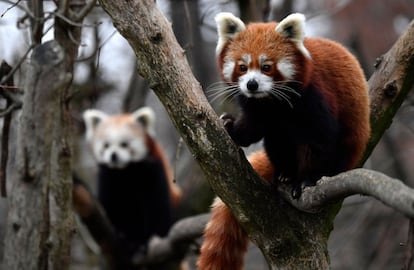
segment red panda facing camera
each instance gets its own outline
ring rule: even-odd
[[[279,23],[252,23],[246,26],[241,20],[230,13],[221,13],[216,16],[218,31],[217,55],[219,70],[224,81],[228,86],[222,90],[236,96],[241,111],[237,118],[225,113],[222,118],[225,128],[236,144],[244,147],[263,139],[264,150],[250,155],[248,159],[254,169],[264,180],[277,185],[278,181],[286,181],[291,184],[293,197],[298,199],[304,186],[315,185],[317,180],[324,176],[331,176],[356,167],[361,159],[370,135],[368,87],[363,72],[357,60],[340,44],[324,38],[304,38],[305,17],[301,14],[291,14]],[[212,208],[212,218],[205,228],[204,239],[197,264],[200,270],[222,270],[227,269],[238,270],[243,268],[243,256],[247,249],[248,238],[227,206],[220,200],[216,200]]]
[[[320,38],[304,38],[305,17],[301,14],[291,14],[279,23],[252,23],[246,27],[242,21],[230,13],[222,13],[216,16],[219,38],[216,52],[222,77],[232,88],[235,84],[239,90],[237,96],[241,111],[237,119],[229,115],[222,115],[225,127],[234,141],[241,146],[248,146],[263,139],[265,150],[274,167],[274,180],[290,181],[292,188],[292,195],[296,198],[300,196],[303,186],[312,185],[323,176],[330,176],[357,166],[365,148],[370,134],[368,88],[363,72],[357,60],[342,46],[335,42]]]
[[[98,164],[98,173],[97,186],[98,200],[102,205],[109,220],[115,229],[119,244],[124,248],[125,257],[130,259],[133,254],[139,250],[145,249],[150,237],[155,235],[164,236],[168,233],[172,220],[172,208],[177,206],[181,198],[181,192],[178,186],[173,183],[173,176],[170,166],[161,146],[154,138],[154,123],[155,117],[153,111],[148,107],[144,107],[130,114],[123,114],[111,116],[99,110],[86,110],[83,115],[86,126],[86,138],[90,145],[94,156]],[[126,266],[121,269],[130,269]]]

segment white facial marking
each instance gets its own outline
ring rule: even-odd
[[[231,82],[232,77],[235,66],[235,62],[231,60],[225,60],[225,62],[223,64],[223,68],[222,72],[224,79],[228,81],[229,82]]]
[[[273,80],[272,78],[268,76],[263,74],[258,70],[249,70],[247,73],[239,77],[239,82],[238,80],[239,87],[243,95],[250,98],[262,98],[268,96],[272,90]],[[257,82],[258,86],[257,90],[253,91],[249,90],[247,86],[247,83],[251,80],[253,80]]]
[[[247,54],[246,54],[241,57],[241,58],[247,66],[249,66],[251,62],[251,56]]]
[[[267,56],[263,54],[262,53],[259,57],[259,63],[261,67],[266,61],[267,59]]]
[[[108,167],[121,169],[127,166],[131,162],[138,162],[145,158],[148,151],[143,134],[138,136],[134,130],[131,130],[131,126],[122,126],[115,128],[98,127],[92,144],[94,155],[98,162],[98,163],[107,165]]]
[[[280,73],[284,76],[285,80],[292,80],[294,77],[296,70],[295,72],[295,67],[293,63],[288,59],[287,58],[283,58],[277,63],[277,67]]]

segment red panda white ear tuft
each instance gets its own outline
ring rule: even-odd
[[[148,133],[152,138],[155,134],[155,130],[154,126],[155,120],[155,114],[153,110],[149,107],[143,107],[139,109],[132,113],[132,116],[134,120],[142,125]]]
[[[215,16],[215,20],[217,24],[218,37],[218,41],[216,49],[216,55],[219,55],[223,49],[224,45],[230,40],[238,33],[242,31],[246,28],[244,23],[237,17],[231,13],[227,12],[221,12]]]
[[[304,40],[305,16],[300,13],[294,13],[289,15],[285,18],[276,26],[275,31],[285,37],[293,41],[296,45],[298,49],[302,52],[305,57],[311,58],[309,51],[305,47],[303,42]]]
[[[86,110],[83,114],[83,118],[85,123],[86,129],[86,138],[87,140],[91,140],[93,136],[94,132],[96,128],[100,123],[108,118],[107,114],[99,110],[93,109],[88,109],[90,110]]]

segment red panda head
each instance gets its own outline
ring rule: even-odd
[[[291,14],[279,23],[253,23],[246,26],[241,20],[230,13],[220,13],[215,18],[218,28],[218,42],[216,50],[219,66],[223,80],[230,84],[237,84],[241,93],[248,98],[279,97],[287,91],[292,91],[291,86],[286,86],[290,83],[295,83],[302,87],[309,81],[309,65],[311,57],[309,52],[304,45],[304,27],[305,17],[301,14]]]
[[[123,114],[111,116],[101,111],[93,109],[85,111],[83,115],[86,127],[86,139],[91,145],[94,156],[99,164],[104,164],[111,168],[115,168],[122,169],[131,162],[137,162],[143,160],[148,154],[150,150],[148,146],[148,137],[154,135],[153,126],[154,128],[154,112],[148,107],[144,107],[131,114]]]

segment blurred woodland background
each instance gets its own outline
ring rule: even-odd
[[[228,11],[240,16],[245,21],[279,20],[291,12],[301,12],[307,16],[306,35],[328,37],[345,45],[359,58],[368,79],[373,71],[376,59],[388,50],[414,17],[414,0],[408,0],[267,0],[164,0],[156,2],[171,22],[178,40],[186,52],[194,73],[209,98],[213,99],[209,87],[220,80],[217,74],[215,58],[216,32],[214,17],[218,12]],[[177,184],[183,188],[184,202],[176,215],[176,219],[208,211],[214,196],[197,165],[170,121],[163,107],[144,81],[136,72],[136,59],[129,45],[114,28],[110,19],[98,3],[83,22],[81,43],[75,66],[75,76],[72,87],[71,113],[75,124],[73,145],[75,149],[74,170],[94,188],[96,164],[84,139],[84,127],[81,116],[83,111],[90,108],[97,108],[109,113],[131,112],[144,105],[151,106],[156,112],[156,136],[166,150],[173,166]],[[373,199],[361,196],[353,196],[346,199],[342,209],[335,222],[335,227],[329,242],[332,269],[402,269],[408,230],[408,219]],[[414,97],[411,93],[394,119],[393,123],[384,136],[365,166],[402,180],[409,186],[414,187]],[[0,61],[4,60],[12,67],[17,66],[30,50],[31,42],[25,1],[16,1],[0,0]],[[97,259],[90,247],[84,244],[84,238],[76,234],[73,241],[71,270],[97,269]],[[259,251],[252,246],[247,261],[246,269],[268,269]],[[215,99],[212,104],[218,115],[225,111],[230,112],[234,109],[231,102]],[[3,239],[7,205],[5,198],[0,198],[0,240]],[[44,26],[42,41],[53,39],[53,31],[49,31],[54,21],[49,19]],[[15,84],[18,88],[22,83],[25,66],[24,62],[15,74]],[[53,12],[56,7],[53,1],[44,1],[45,12]],[[1,259],[3,241],[0,241],[0,255]],[[244,149],[248,152],[260,145]]]

